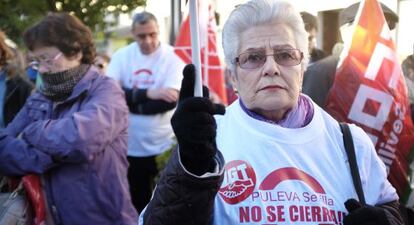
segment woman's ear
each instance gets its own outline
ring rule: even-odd
[[[238,94],[238,87],[237,76],[235,71],[229,70],[231,84],[234,92],[237,94]]]
[[[299,86],[300,84],[299,88],[300,92],[302,92],[303,82],[304,76],[304,72],[303,70],[300,77]]]
[[[77,60],[77,61],[81,62],[82,58],[83,58],[83,54],[81,50],[80,52],[78,52],[75,56],[74,54],[73,59]]]
[[[83,54],[82,49],[81,49],[80,48],[80,44],[77,42],[76,42],[72,45],[76,47],[74,48],[77,48],[81,50],[79,50],[79,52],[78,52],[74,55],[68,58],[71,60],[75,60],[81,62],[82,58],[83,58]]]

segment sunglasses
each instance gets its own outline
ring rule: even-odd
[[[264,50],[262,51],[250,51],[242,53],[237,57],[236,56],[235,61],[239,66],[240,68],[245,69],[256,69],[263,66],[266,62],[267,56],[273,56],[274,61],[278,64],[284,66],[295,66],[300,64],[303,58],[303,53],[298,49],[277,49],[271,54],[266,54]]]

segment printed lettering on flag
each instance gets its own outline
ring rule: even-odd
[[[397,190],[401,199],[407,202],[411,198],[410,175],[409,167],[412,160],[412,149],[414,141],[413,125],[410,116],[410,110],[407,95],[407,90],[400,64],[397,58],[396,49],[379,3],[375,0],[367,0],[361,2],[355,21],[356,24],[351,43],[345,43],[345,47],[336,71],[335,81],[330,91],[327,102],[327,111],[340,121],[345,121],[356,124],[365,130],[372,140],[380,157],[386,166],[390,181]]]
[[[219,56],[217,52],[216,29],[217,31],[214,13],[210,5],[207,5],[208,1],[204,0],[205,1],[198,1],[199,5],[198,4],[200,46],[201,51],[200,55],[202,67],[201,70],[202,72],[203,84],[209,87],[210,91],[215,93],[220,99],[222,103],[227,104],[227,97],[225,89],[224,73]],[[183,22],[176,40],[175,49],[176,54],[186,63],[191,63],[191,54],[190,21],[188,15]]]

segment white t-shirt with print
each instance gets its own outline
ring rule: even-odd
[[[260,121],[249,116],[241,109],[238,100],[228,107],[224,116],[216,116],[217,126],[217,141],[218,149],[223,153],[226,164],[224,174],[224,180],[215,200],[214,217],[214,225],[234,224],[339,224],[347,213],[344,203],[347,199],[352,198],[358,199],[353,183],[339,125],[333,118],[314,104],[314,117],[308,125],[302,128],[291,129]],[[397,193],[388,181],[384,164],[378,157],[371,141],[361,128],[351,125],[350,127],[354,142],[357,160],[366,201],[370,205],[380,204],[398,199]]]
[[[149,55],[142,54],[137,43],[134,42],[119,50],[112,55],[110,63],[107,69],[107,75],[119,81],[122,87],[131,88],[135,87],[140,89],[159,88],[166,87],[180,90],[182,75],[182,71],[185,65],[183,61],[175,54],[172,46],[161,43],[158,49]],[[173,136],[174,136],[170,122],[173,110],[167,112],[153,115],[139,115],[130,113],[129,120],[128,156],[142,157],[156,155],[161,153],[168,149],[173,142]]]

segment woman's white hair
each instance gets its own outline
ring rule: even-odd
[[[305,70],[309,61],[308,42],[308,35],[305,29],[303,21],[298,11],[296,11],[292,5],[286,1],[274,0],[250,0],[250,1],[237,7],[237,8],[233,10],[223,28],[222,39],[222,43],[224,51],[226,64],[231,71],[234,72],[236,67],[235,58],[237,57],[240,46],[240,34],[244,31],[255,26],[272,23],[283,23],[292,29],[294,35],[297,48],[303,52],[304,58],[301,63],[302,69]]]

